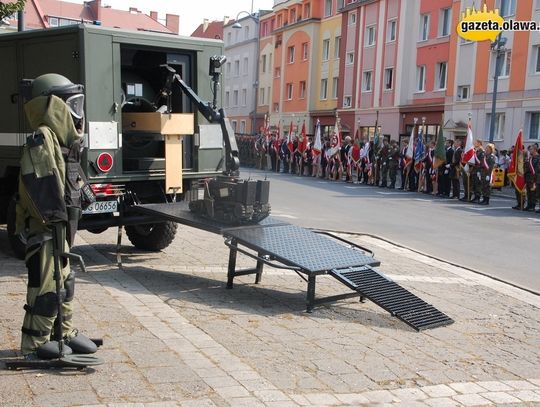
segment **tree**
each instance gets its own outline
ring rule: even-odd
[[[17,0],[16,2],[10,3],[0,2],[0,20],[2,20],[7,17],[8,17],[17,12],[20,11],[24,10],[26,0]]]

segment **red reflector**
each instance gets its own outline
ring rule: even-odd
[[[106,152],[102,152],[98,157],[96,161],[97,166],[99,170],[103,172],[107,172],[110,171],[113,166],[113,158],[111,154]]]
[[[94,193],[99,196],[108,195],[114,195],[114,185],[112,184],[92,184],[91,187]]]

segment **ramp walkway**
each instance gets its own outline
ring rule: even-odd
[[[312,312],[316,305],[359,296],[361,301],[369,299],[417,331],[448,325],[455,321],[372,268],[381,265],[373,256],[372,252],[351,242],[326,233],[306,229],[269,217],[257,224],[252,225],[234,226],[222,224],[192,214],[185,203],[138,204],[129,210],[146,215],[155,221],[167,220],[204,230],[223,236],[229,249],[227,288],[232,289],[235,277],[254,274],[256,285],[261,282],[264,265],[290,270],[296,273],[307,282],[306,312]],[[321,275],[331,275],[354,292],[319,298],[316,297],[316,278]],[[256,263],[253,268],[243,269],[236,269],[236,261],[238,252],[254,259]]]

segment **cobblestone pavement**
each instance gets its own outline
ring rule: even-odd
[[[85,372],[37,371],[16,372],[4,370],[2,361],[17,356],[25,293],[25,265],[0,251],[0,341],[0,406],[229,406],[359,406],[364,405],[431,406],[540,405],[540,297],[368,236],[345,236],[374,252],[382,264],[379,270],[456,320],[453,325],[417,333],[370,302],[360,303],[354,298],[318,308],[311,314],[304,313],[306,284],[293,272],[266,268],[260,285],[253,284],[253,276],[237,277],[234,290],[225,290],[227,250],[221,237],[182,226],[173,244],[161,253],[142,253],[123,242],[123,271],[115,266],[115,230],[97,236],[84,231],[78,238],[76,251],[84,255],[90,273],[78,276],[75,323],[84,333],[105,339],[99,354],[107,363]],[[334,295],[348,290],[329,277],[322,277],[317,287],[318,295]],[[7,247],[5,231],[0,229],[0,247]],[[239,266],[252,266],[250,259],[239,257]]]

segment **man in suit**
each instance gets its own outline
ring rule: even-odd
[[[455,145],[453,156],[450,162],[450,175],[452,187],[452,192],[451,199],[460,199],[460,180],[462,169],[461,164],[461,160],[463,152],[461,145],[462,143],[461,139],[457,139],[454,143],[454,147]]]

